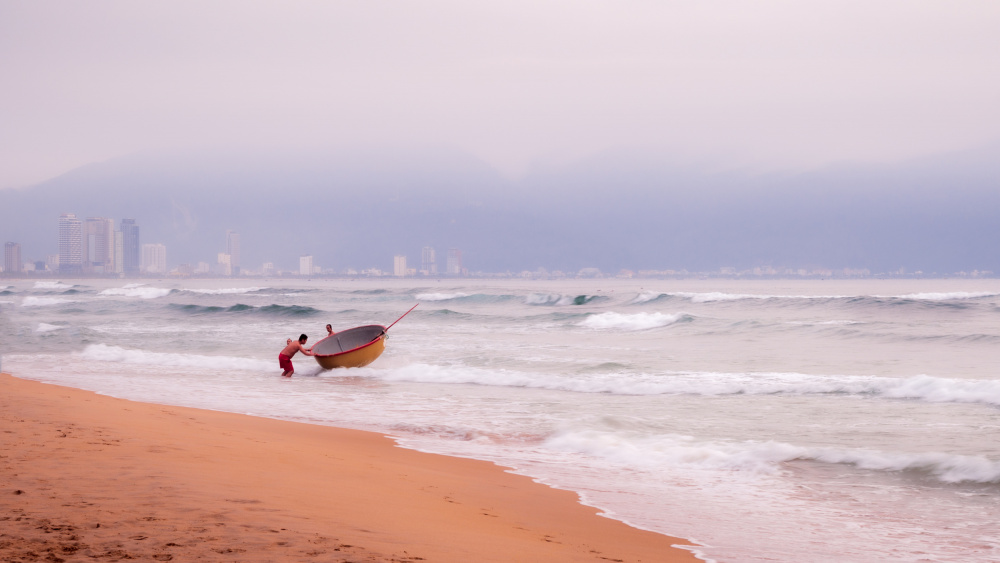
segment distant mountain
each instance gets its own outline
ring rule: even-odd
[[[145,154],[92,164],[29,188],[0,190],[0,239],[22,242],[24,257],[38,259],[57,252],[57,216],[66,211],[80,216],[133,217],[141,227],[142,241],[167,244],[169,265],[213,260],[223,248],[226,228],[241,232],[244,268],[258,269],[267,260],[289,270],[296,267],[299,254],[312,254],[319,266],[391,269],[393,254],[405,254],[416,264],[422,245],[435,246],[442,265],[447,247],[459,247],[470,270],[496,271],[544,268],[571,271],[590,266],[613,272],[621,268],[711,270],[724,266],[851,267],[883,271],[905,269],[944,273],[974,269],[1000,271],[1000,147],[920,159],[893,165],[845,165],[802,173],[756,173],[612,151],[564,166],[536,169],[517,181],[505,178],[476,158],[450,151],[362,151],[327,154]]]

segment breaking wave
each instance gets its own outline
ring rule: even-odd
[[[991,292],[947,292],[945,293],[918,293],[895,296],[874,296],[880,298],[914,300],[939,301],[973,299],[1000,296],[1000,294]]]
[[[109,296],[115,296],[134,297],[144,299],[152,299],[166,296],[176,291],[172,289],[152,287],[149,287],[144,284],[132,283],[134,284],[127,284],[120,288],[112,288],[106,289],[98,293],[98,295]]]
[[[192,289],[188,288],[180,291],[192,293],[212,295],[242,294],[259,292],[270,288],[264,287],[243,287],[241,288],[206,289]]]
[[[439,366],[427,364],[413,364],[388,370],[367,369],[361,374],[383,380],[430,383],[472,384],[494,386],[533,388],[586,393],[603,393],[621,395],[655,395],[678,394],[711,396],[734,395],[797,395],[838,394],[890,399],[909,399],[938,403],[942,402],[979,403],[1000,406],[1000,380],[949,379],[923,375],[901,378],[866,376],[827,376],[792,373],[726,373],[704,372],[664,373],[627,373],[620,370],[597,370],[583,374],[540,374],[501,369],[488,369],[458,366]]]
[[[740,471],[761,474],[777,474],[783,471],[782,464],[795,461],[811,461],[823,463],[852,465],[861,469],[879,471],[913,471],[925,473],[944,483],[1000,483],[1000,462],[985,457],[931,452],[922,453],[888,452],[864,449],[825,447],[806,447],[772,441],[721,442],[699,441],[689,436],[674,435],[638,436],[630,434],[591,430],[561,432],[545,441],[547,446],[559,450],[584,454],[631,466],[647,467],[661,465],[700,469]]]
[[[525,303],[529,305],[557,306],[574,305],[582,305],[594,302],[605,301],[606,297],[590,295],[576,295],[552,294],[532,293],[525,297]]]
[[[40,333],[44,333],[56,331],[65,328],[64,326],[55,325],[44,323],[39,323],[38,327],[35,330],[35,332]]]
[[[272,316],[284,316],[288,317],[305,316],[311,316],[323,312],[310,306],[290,305],[281,305],[273,304],[259,307],[243,304],[238,304],[226,307],[220,306],[205,306],[190,304],[178,304],[170,303],[169,308],[192,314],[230,314],[239,313],[260,314]]]
[[[146,365],[185,367],[204,369],[237,369],[253,371],[273,370],[277,369],[276,362],[271,362],[259,359],[222,356],[210,356],[190,354],[165,353],[123,348],[101,344],[91,344],[79,353],[80,357],[88,360]]]
[[[75,287],[72,285],[68,285],[63,283],[59,281],[35,281],[33,288],[36,289],[50,290],[63,289],[69,289]]]
[[[588,316],[578,325],[583,327],[597,329],[617,329],[633,331],[644,330],[662,327],[681,321],[690,321],[694,319],[689,315],[683,314],[644,313],[626,314],[611,312],[597,314]]]
[[[740,294],[719,292],[666,292],[644,291],[631,300],[631,304],[639,304],[675,298],[686,299],[693,303],[704,303],[749,300],[771,301],[784,300],[806,302],[845,300],[851,303],[901,304],[909,302],[936,302],[959,301],[1000,296],[1000,293],[990,292],[969,292],[919,293],[899,295],[797,295]]]
[[[458,292],[454,293],[419,293],[414,296],[416,300],[433,302],[438,301],[456,301],[472,303],[497,303],[517,298],[512,295],[500,295],[476,293],[477,294],[469,294]]]
[[[455,299],[469,296],[469,294],[463,293],[422,293],[415,296],[416,299],[422,301],[442,301]]]

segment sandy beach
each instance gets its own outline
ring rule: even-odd
[[[6,561],[143,560],[289,561],[697,561],[690,552],[672,546],[690,542],[636,529],[596,514],[597,510],[579,504],[576,494],[550,488],[486,462],[423,453],[396,447],[392,440],[378,434],[225,413],[120,400],[88,392],[0,375],[0,521],[0,558]]]

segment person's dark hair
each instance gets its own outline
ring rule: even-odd
[[[327,329],[331,329],[332,327],[332,325],[331,324],[327,324],[326,327]]]
[[[298,340],[300,341],[298,342],[303,342],[307,340],[308,338],[306,334],[301,334]]]

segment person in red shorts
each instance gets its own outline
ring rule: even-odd
[[[279,365],[283,370],[282,377],[290,377],[294,372],[294,368],[291,359],[296,353],[301,351],[304,355],[311,356],[315,355],[310,350],[305,348],[304,345],[308,338],[306,334],[301,334],[297,342],[293,342],[289,341],[288,345],[282,350],[278,357],[279,361]]]

